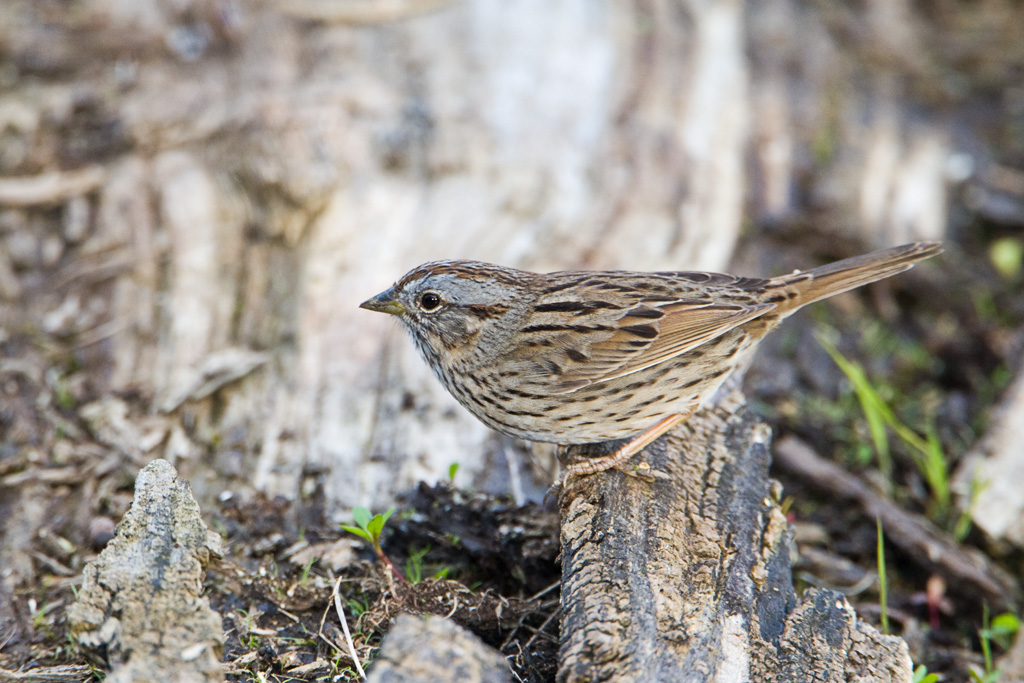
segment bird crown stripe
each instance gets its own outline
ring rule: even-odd
[[[449,275],[464,279],[478,280],[485,279],[492,279],[505,284],[517,284],[522,273],[513,269],[482,262],[460,261],[438,261],[424,264],[407,273],[397,284],[398,289],[410,283],[430,276]]]

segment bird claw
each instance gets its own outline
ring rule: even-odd
[[[550,487],[545,497],[561,489],[566,482],[572,477],[583,477],[614,469],[628,476],[652,483],[658,480],[670,479],[671,475],[665,472],[653,469],[648,462],[640,462],[631,466],[625,463],[607,468],[593,471],[568,471]]]
[[[640,462],[630,468],[625,466],[615,467],[618,471],[622,472],[628,476],[640,479],[652,483],[660,479],[667,479],[671,478],[669,474],[661,471],[652,469],[649,463],[645,462]]]

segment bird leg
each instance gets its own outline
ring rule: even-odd
[[[685,413],[668,416],[638,435],[611,454],[597,458],[593,458],[571,464],[566,469],[566,476],[595,474],[613,468],[618,468],[634,455],[668,431],[693,415],[696,410],[695,406],[688,409]]]

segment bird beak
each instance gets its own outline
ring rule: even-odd
[[[396,300],[394,288],[391,288],[359,304],[361,308],[393,315],[401,315],[408,310]]]

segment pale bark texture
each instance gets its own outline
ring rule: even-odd
[[[102,402],[130,394],[128,422],[153,434],[146,456],[163,455],[177,464],[202,497],[245,484],[293,498],[310,488],[302,474],[314,472],[334,505],[375,504],[460,462],[464,475],[507,488],[505,446],[447,397],[394,323],[356,306],[422,260],[465,256],[535,269],[588,266],[723,268],[740,225],[748,102],[743,50],[743,4],[736,2],[642,7],[613,2],[255,2],[125,3],[85,0],[67,14],[28,0],[7,2],[0,11],[14,58],[41,71],[45,88],[25,80],[7,99],[5,123],[23,145],[8,145],[9,177],[0,179],[8,248],[0,268],[7,328],[19,326],[18,301],[31,301],[30,315],[49,334],[71,339]],[[53,123],[88,133],[46,148]]]
[[[743,397],[734,393],[714,409],[702,411],[637,456],[653,470],[653,482],[614,471],[568,480],[561,493],[563,564],[560,681],[815,681],[839,683],[852,680],[909,683],[912,671],[906,644],[898,637],[884,636],[859,619],[842,594],[827,590],[810,590],[798,600],[792,586],[789,529],[779,505],[780,485],[768,479],[770,430],[742,408]],[[573,448],[569,457],[586,457],[588,448]]]

